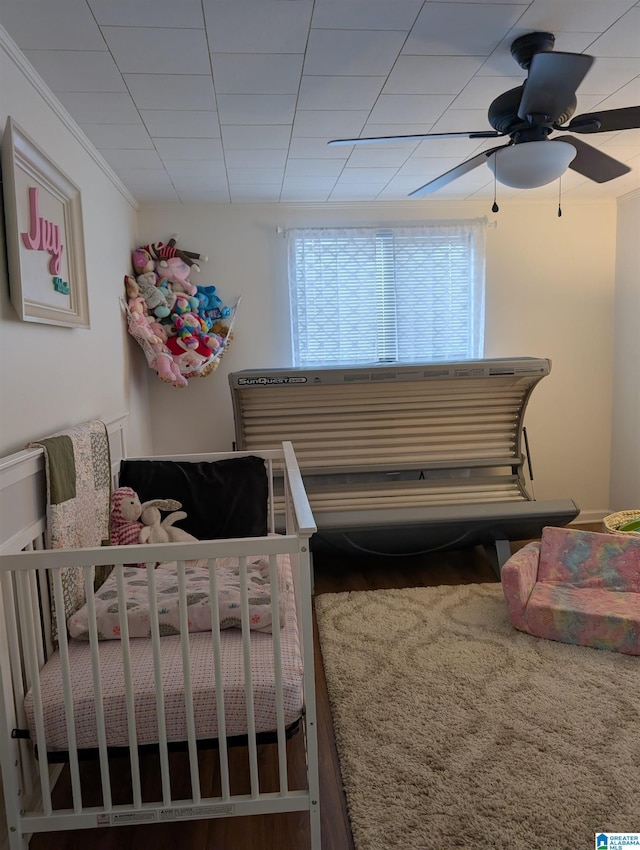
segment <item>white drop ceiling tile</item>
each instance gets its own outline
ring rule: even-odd
[[[299,90],[304,54],[237,54],[215,53],[211,56],[216,94],[296,94]]]
[[[383,124],[367,121],[360,136],[370,138],[381,137],[425,134],[431,132],[433,126],[433,122],[426,123],[419,123],[418,121],[406,123]],[[416,143],[412,140],[385,141],[384,146],[400,146],[404,147]]]
[[[291,125],[226,125],[221,128],[222,137],[225,150],[237,149],[242,150],[279,149],[288,148],[291,135]]]
[[[250,125],[259,124],[288,125],[292,124],[294,116],[296,99],[295,95],[219,95],[217,99],[219,118],[221,125],[231,124],[236,125],[241,124]]]
[[[640,104],[640,76],[618,89],[610,96],[602,99],[598,104],[598,109],[612,109],[623,108]]]
[[[372,123],[388,124],[409,122],[415,119],[421,123],[434,122],[441,116],[450,105],[454,99],[452,95],[381,95],[373,109],[369,118]]]
[[[380,93],[386,77],[332,76],[314,76],[304,75],[301,82],[297,105],[297,109],[310,110],[341,109],[371,109]]]
[[[493,129],[489,123],[486,109],[449,109],[433,126],[431,132],[437,133],[454,132],[479,132]]]
[[[604,153],[613,158],[626,164],[631,165],[636,158],[640,155],[640,144],[616,145],[608,144],[598,148]]]
[[[177,112],[170,110],[159,109],[155,110],[140,110],[140,114],[151,136],[157,138],[182,136],[186,138],[220,138],[220,130],[217,111],[201,111],[181,110]]]
[[[411,157],[397,172],[397,177],[414,177],[419,180],[422,177],[426,178],[423,181],[434,178],[450,170],[460,164],[461,160],[455,157],[443,158],[423,158]]]
[[[292,158],[331,159],[346,160],[354,146],[330,146],[326,143],[330,140],[327,136],[322,138],[296,138],[292,139],[289,149],[289,156]]]
[[[284,173],[284,169],[280,168],[227,168],[229,183],[237,185],[243,184],[270,185],[281,185]]]
[[[150,150],[154,149],[153,143],[144,125],[126,124],[84,124],[81,128],[98,150],[107,149],[145,149]]]
[[[340,160],[326,159],[315,160],[311,159],[289,159],[285,174],[287,178],[298,177],[313,177],[314,175],[320,177],[337,177],[342,171],[344,167],[344,162]]]
[[[147,25],[146,27],[102,27],[102,33],[122,73],[161,74],[209,74],[211,69],[206,38],[204,29],[166,29]]]
[[[397,174],[397,168],[350,168],[346,166],[340,175],[339,180],[339,185],[349,185],[353,184],[360,185],[364,184],[381,188],[385,185]]]
[[[287,160],[287,149],[268,149],[266,150],[228,150],[225,154],[225,161],[228,168],[284,168]]]
[[[243,0],[204,0],[205,19],[210,36],[210,51],[215,52],[242,53],[304,53],[313,5],[312,0]]]
[[[400,55],[389,76],[383,90],[383,94],[457,94],[482,66],[482,57],[424,56]]]
[[[84,0],[58,0],[54,3],[49,0],[2,0],[2,24],[22,50],[33,49],[62,50],[94,50],[103,51],[107,48],[96,21]]]
[[[171,174],[171,181],[179,193],[201,189],[205,191],[214,191],[223,190],[228,193],[228,186],[226,174],[218,175],[205,174],[193,175],[186,174],[182,175],[177,175]]]
[[[640,57],[640,8],[636,7],[632,9],[593,42],[589,49],[590,53],[597,57]]]
[[[361,29],[365,28],[372,30],[400,30],[409,31],[422,5],[422,0],[351,0],[345,4],[344,0],[324,0],[316,3],[312,20],[312,27],[330,29]]]
[[[418,158],[437,158],[459,156],[461,160],[469,158],[479,149],[478,140],[473,140],[462,137],[456,138],[434,138],[428,139],[420,143],[414,152],[414,156]],[[500,140],[491,139],[492,146],[500,143]]]
[[[632,58],[606,58],[597,58],[580,86],[581,94],[595,95],[593,94],[608,95],[632,82],[640,73],[640,63],[638,59]]]
[[[90,7],[98,23],[102,26],[141,27],[147,27],[151,24],[171,29],[180,28],[204,28],[201,0],[182,0],[178,3],[173,0],[87,0]]]
[[[547,32],[566,31],[589,32],[599,33],[609,27],[629,9],[633,6],[633,0],[606,0],[606,2],[596,2],[581,0],[535,0],[524,13],[517,24],[529,31],[540,30]]]
[[[506,77],[499,76],[495,77],[487,76],[476,77],[470,81],[455,99],[452,105],[453,109],[474,109],[480,104],[486,103],[487,109],[492,101],[500,95],[509,90],[521,86],[525,79],[524,75],[520,77]]]
[[[232,184],[230,187],[230,197],[233,202],[257,203],[272,202],[278,202],[280,198],[280,190],[278,186],[252,185],[238,185]]]
[[[164,163],[167,173],[175,180],[180,180],[194,178],[211,180],[213,179],[226,181],[226,169],[223,160],[169,160]]]
[[[350,111],[324,110],[299,110],[296,114],[293,126],[293,138],[328,136],[333,139],[342,138],[357,138],[370,112],[354,110]]]
[[[111,55],[104,51],[93,51],[29,50],[24,52],[27,58],[53,92],[126,92],[126,87],[119,71]]]
[[[95,92],[91,93],[81,92],[74,92],[66,93],[62,92],[57,94],[58,98],[74,118],[78,124],[108,123],[127,124],[141,124],[140,116],[129,94],[125,92],[121,93]]]
[[[402,50],[403,54],[434,55],[462,55],[488,57],[519,18],[527,5],[487,3],[469,4],[426,2]]]
[[[126,74],[125,81],[138,108],[146,110],[155,109],[200,111],[198,110],[210,111],[216,109],[215,97],[211,75],[131,74]]]
[[[163,161],[176,160],[223,160],[222,142],[218,139],[159,138],[154,140],[156,148]]]
[[[153,183],[135,188],[133,184],[132,194],[140,204],[162,204],[176,202],[180,200],[174,188],[170,183],[166,187],[161,184],[156,184]]]
[[[378,194],[379,190],[373,189],[366,186],[338,185],[332,191],[329,197],[329,201],[374,201]]]
[[[577,106],[574,115],[576,116],[585,113],[593,112],[599,106],[603,99],[601,95],[590,95],[578,94],[577,99]]]
[[[118,173],[122,170],[141,169],[139,170],[156,169],[162,169],[162,163],[156,151],[140,150],[125,150],[111,149],[111,150],[101,150],[103,156]]]
[[[303,74],[313,75],[386,76],[390,71],[404,43],[406,33],[393,31],[353,30],[330,30],[312,29],[309,36]]]
[[[597,134],[597,136],[609,136],[611,137],[604,143],[613,148],[620,146],[635,146],[639,155],[640,153],[640,129],[636,128],[637,129],[630,129],[611,134]]]
[[[336,177],[318,177],[320,176],[307,177],[300,175],[295,177],[289,177],[285,176],[283,183],[283,190],[289,191],[293,189],[302,190],[302,189],[329,193],[336,183]]]
[[[309,202],[322,203],[328,200],[331,189],[326,190],[310,188],[298,188],[294,186],[289,189],[283,188],[280,197],[280,202]]]
[[[224,187],[212,189],[208,189],[201,187],[195,187],[178,192],[180,200],[183,204],[193,204],[230,203],[230,198],[228,188]]]
[[[412,147],[409,145],[403,149],[398,147],[392,148],[380,147],[376,145],[367,145],[354,148],[352,153],[348,160],[348,167],[367,168],[391,167],[398,168],[404,164],[412,152]]]

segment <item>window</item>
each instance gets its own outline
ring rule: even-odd
[[[486,221],[479,220],[388,228],[296,229],[288,230],[290,299],[294,366],[363,364],[478,358],[483,356],[484,306],[484,244]]]

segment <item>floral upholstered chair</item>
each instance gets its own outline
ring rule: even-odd
[[[565,528],[545,527],[542,532],[541,541],[530,543],[506,561],[501,572],[503,590],[512,623],[517,629],[539,637],[640,656],[640,535],[613,535]]]

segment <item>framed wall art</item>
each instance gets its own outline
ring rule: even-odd
[[[1,150],[10,292],[12,302],[21,320],[80,328],[90,328],[80,190],[9,116],[6,124]]]

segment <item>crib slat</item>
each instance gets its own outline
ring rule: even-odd
[[[77,744],[75,729],[75,722],[73,696],[66,624],[64,613],[64,597],[60,569],[52,570],[53,576],[53,589],[57,626],[59,655],[60,654],[67,735],[67,744],[68,748],[74,811],[78,814],[82,809],[82,796],[80,780]]]
[[[91,661],[94,690],[94,698],[100,770],[102,787],[103,805],[106,810],[110,811],[112,807],[111,787],[106,735],[100,664],[94,589],[94,567],[83,567],[88,620]]]
[[[269,557],[269,573],[272,615],[272,641],[274,661],[275,687],[277,730],[277,738],[280,791],[284,796],[288,790],[288,778],[284,713],[283,679],[281,637],[280,631],[279,570],[276,556],[272,554]]]
[[[25,692],[23,678],[23,665],[20,658],[20,642],[15,603],[15,579],[11,573],[3,571],[0,576],[4,608],[5,626],[8,638],[9,657],[11,669],[13,703],[17,721],[21,728],[27,728],[27,721],[24,706],[24,698]],[[19,747],[21,756],[22,778],[25,785],[25,793],[31,795],[33,791],[35,780],[32,760],[30,750],[30,745],[27,741],[19,740]]]
[[[161,774],[163,801],[167,807],[171,804],[171,785],[168,753],[162,672],[157,596],[155,580],[155,564],[151,562],[146,564],[149,600],[150,625],[153,659],[156,696],[156,707]]]
[[[255,726],[255,714],[252,679],[249,612],[247,581],[247,556],[240,556],[239,563],[243,656],[245,696],[249,758],[251,789],[251,797],[255,799],[259,797],[259,779],[257,759],[257,750]]]
[[[31,599],[27,574],[25,570],[16,576],[17,588],[25,666],[28,678],[31,682],[36,730],[36,741],[38,746],[40,783],[43,811],[45,815],[50,815],[52,811],[51,788],[50,784],[42,701],[35,638],[36,623],[31,605]]]
[[[220,640],[220,624],[219,611],[217,603],[218,594],[217,587],[217,559],[208,562],[210,597],[210,608],[212,620],[212,647],[214,662],[214,674],[218,731],[220,776],[221,780],[221,796],[223,801],[228,801],[230,797],[229,769],[224,696],[224,688],[222,672],[222,664]]]
[[[142,805],[142,800],[139,757],[137,743],[137,730],[135,714],[135,705],[133,681],[131,667],[129,631],[124,580],[124,567],[121,563],[114,566],[116,576],[121,642],[126,699],[129,748],[132,781],[133,803],[135,808],[140,809]]]
[[[179,603],[180,633],[183,669],[188,748],[193,801],[198,804],[201,800],[201,793],[199,775],[192,688],[190,664],[189,632],[186,594],[185,561],[178,561],[177,568]]]

